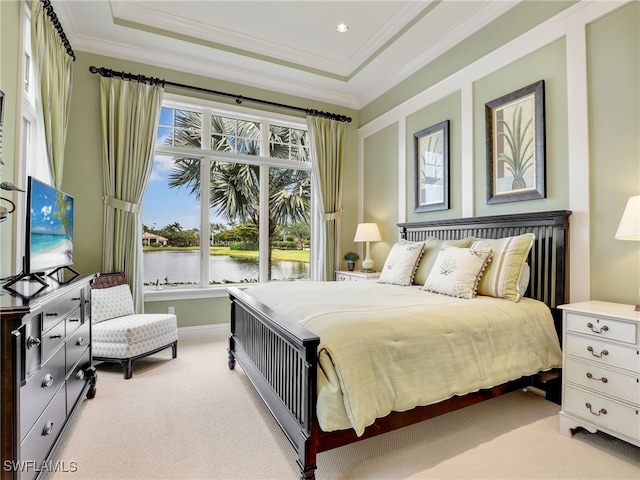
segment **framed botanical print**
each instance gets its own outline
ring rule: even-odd
[[[542,198],[546,197],[545,176],[545,112],[544,79],[485,104],[487,147],[487,167],[486,171],[487,203],[492,204]]]
[[[415,212],[422,212],[449,209],[449,120],[445,121],[424,129],[414,134],[415,168]]]

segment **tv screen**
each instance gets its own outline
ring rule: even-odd
[[[26,273],[33,274],[68,266],[73,265],[73,245],[74,199],[69,195],[32,177],[29,177],[27,204],[28,219],[26,235],[27,239],[26,252]]]

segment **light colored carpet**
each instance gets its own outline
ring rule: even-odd
[[[53,460],[72,471],[49,474],[46,480],[148,479],[297,479],[299,474],[294,451],[240,369],[231,372],[227,367],[226,339],[180,342],[177,359],[171,360],[169,350],[135,363],[133,379],[124,381],[120,366],[105,364],[98,366],[98,390],[94,400],[85,400]],[[530,392],[516,392],[394,432],[319,454],[317,479],[640,479],[640,449],[604,434],[579,433],[570,439],[558,432],[558,406]]]

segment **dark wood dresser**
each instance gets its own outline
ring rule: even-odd
[[[3,291],[0,297],[0,401],[1,479],[36,479],[50,471],[72,470],[74,465],[58,465],[51,461],[52,454],[62,437],[73,415],[81,403],[83,395],[93,399],[96,387],[96,373],[92,366],[91,331],[90,282],[96,275],[84,275],[63,283],[46,276],[48,286],[44,287],[34,282],[20,282],[13,294]],[[24,292],[33,287],[38,291]]]

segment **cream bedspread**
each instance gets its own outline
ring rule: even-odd
[[[353,428],[359,436],[369,424],[393,411],[403,411],[494,386],[523,376],[561,366],[561,351],[550,311],[542,302],[526,298],[517,303],[485,296],[467,300],[426,292],[416,287],[404,287],[367,282],[300,282],[273,282],[249,287],[246,292],[266,305],[288,317],[320,337],[319,356],[317,413],[319,423],[324,432]]]

